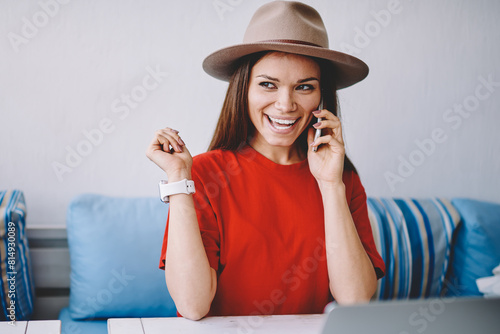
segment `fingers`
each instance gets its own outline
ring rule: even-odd
[[[166,128],[157,131],[156,133],[158,138],[163,141],[163,150],[166,152],[172,152],[172,150],[176,152],[183,152],[183,147],[185,144],[179,135],[179,131],[170,128]]]
[[[319,110],[313,111],[313,113],[314,117],[319,118],[320,118],[324,121],[329,121],[334,122],[331,124],[340,124],[340,119],[331,112],[325,109],[321,110]]]
[[[345,148],[343,143],[339,142],[336,138],[331,135],[326,135],[320,137],[309,145],[312,150],[313,147],[317,147],[323,144],[325,144],[329,146],[333,151],[341,154],[345,154]]]
[[[179,131],[169,128],[165,128],[156,131],[153,139],[147,151],[147,155],[153,151],[160,150],[168,153],[172,153],[176,152],[179,153],[183,152],[183,147],[186,145],[179,135]]]
[[[314,116],[322,118],[320,122],[313,124],[314,129],[322,129],[322,136],[330,135],[343,145],[342,125],[338,117],[332,113],[325,109],[313,112]]]

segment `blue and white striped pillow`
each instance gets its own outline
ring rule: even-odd
[[[377,300],[437,297],[441,293],[448,265],[451,247],[452,236],[460,218],[450,201],[443,199],[398,199],[368,198],[368,211],[376,246],[386,265],[386,276],[379,280],[377,290],[373,298]]]
[[[28,240],[25,230],[25,224],[26,210],[24,196],[22,192],[17,190],[11,191],[0,191],[0,301],[1,305],[0,314],[0,320],[6,320],[10,321],[19,320],[27,320],[31,316],[33,309],[33,304],[34,288],[28,244]]]

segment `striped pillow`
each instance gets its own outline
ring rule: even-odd
[[[12,191],[0,191],[0,301],[1,305],[0,314],[0,320],[6,320],[10,321],[21,320],[27,320],[31,316],[33,309],[33,302],[34,288],[28,244],[27,236],[25,232],[25,226],[26,208],[23,193],[17,190]]]
[[[368,198],[368,211],[375,242],[378,250],[386,264],[386,275],[378,281],[378,287],[373,299],[379,300],[436,297],[440,295],[443,285],[450,255],[452,235],[460,219],[458,214],[450,202],[444,199],[398,199]]]

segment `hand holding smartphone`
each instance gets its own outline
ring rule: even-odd
[[[316,130],[314,138],[314,142],[315,141],[321,136],[321,129],[316,129]],[[319,103],[318,110],[322,110],[323,108],[323,98],[321,98],[320,105]],[[316,147],[313,147],[313,152],[316,152],[318,148],[318,146],[314,146]],[[317,118],[317,122],[323,121],[322,120],[322,118]]]

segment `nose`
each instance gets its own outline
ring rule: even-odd
[[[291,112],[295,110],[296,108],[296,104],[293,97],[293,93],[288,91],[283,91],[281,92],[280,92],[277,99],[275,103],[275,108],[283,112]]]

